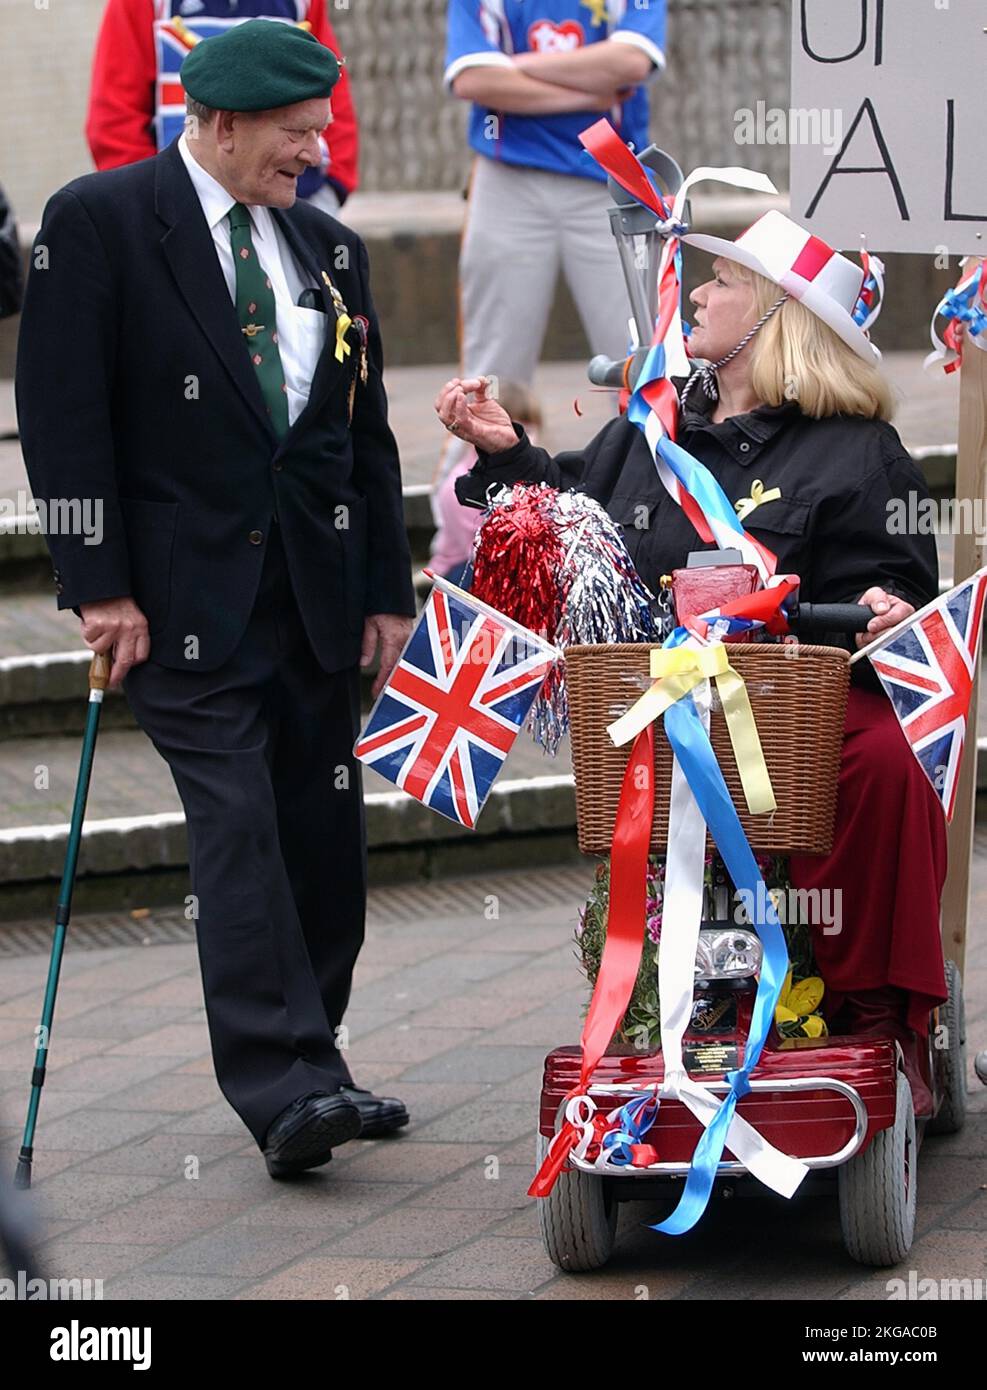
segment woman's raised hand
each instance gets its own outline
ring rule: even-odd
[[[435,408],[441,421],[452,433],[488,453],[496,453],[513,447],[518,441],[508,413],[497,402],[486,394],[490,383],[486,376],[467,379],[453,379],[445,384],[435,401]]]

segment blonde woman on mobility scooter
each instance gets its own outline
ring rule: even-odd
[[[879,355],[853,317],[864,279],[860,268],[779,212],[771,211],[735,242],[688,234],[684,241],[715,254],[711,278],[691,294],[696,316],[688,351],[707,365],[676,384],[680,397],[679,443],[709,468],[743,515],[746,528],[778,556],[778,572],[798,574],[805,603],[861,602],[875,611],[858,647],[902,620],[939,593],[934,537],[891,533],[889,503],[928,496],[925,481],[890,423],[893,396],[877,365]],[[930,1010],[947,1000],[940,927],[940,900],[946,869],[946,834],[942,810],[867,662],[855,663],[846,720],[833,851],[827,856],[792,856],[791,875],[794,888],[841,890],[842,922],[839,935],[812,930],[816,961],[825,986],[829,1031],[899,1039],[917,1117],[931,1114],[932,1098],[924,1068]],[[597,499],[623,528],[628,548],[642,579],[657,593],[660,576],[686,564],[688,552],[702,547],[691,523],[662,486],[643,434],[623,415],[611,421],[581,450],[552,455],[531,444],[496,401],[485,396],[485,379],[453,380],[444,385],[434,405],[445,427],[477,447],[478,463],[455,486],[460,502],[484,503],[490,484],[522,481],[583,490]]]

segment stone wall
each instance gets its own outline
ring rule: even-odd
[[[463,185],[468,168],[464,131],[467,107],[442,92],[445,0],[325,0],[351,75],[362,136],[361,187],[370,192],[454,189]],[[104,0],[0,0],[0,176],[23,222],[36,224],[49,193],[92,166],[83,135],[91,57]],[[733,137],[735,111],[763,99],[769,106],[788,104],[789,0],[669,0],[668,71],[654,82],[652,137],[677,156],[682,166],[740,162]],[[770,173],[779,187],[787,186],[787,148],[743,148],[743,162]]]

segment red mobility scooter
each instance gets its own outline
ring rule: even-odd
[[[947,962],[948,1001],[930,1018],[929,1047],[920,1062],[935,1105],[932,1117],[917,1122],[899,1043],[890,1037],[785,1037],[773,1026],[738,1112],[774,1147],[816,1169],[835,1169],[842,1233],[848,1254],[866,1265],[890,1266],[903,1259],[912,1245],[916,1204],[916,1157],[923,1133],[952,1133],[963,1127],[966,1099],[965,1023],[961,980],[954,962]],[[714,698],[710,738],[752,848],[777,855],[829,850],[847,689],[849,653],[836,647],[801,645],[795,651],[767,642],[731,648],[731,661],[747,684],[779,808],[769,824],[747,815],[723,715]],[[592,1158],[571,1156],[548,1195],[539,1199],[541,1230],[547,1254],[561,1270],[585,1272],[605,1265],[614,1248],[619,1202],[677,1197],[703,1128],[682,1101],[665,1098],[642,1141],[658,1153],[650,1165],[600,1169]],[[688,1074],[718,1095],[730,1090],[724,1074],[742,1064],[761,959],[761,945],[753,930],[746,930],[724,867],[714,856],[696,962],[693,1013],[682,1042]],[[649,645],[568,648],[566,658],[581,849],[598,854],[608,851],[627,751],[614,748],[604,730],[647,685]],[[593,1072],[587,1094],[598,1112],[606,1115],[664,1078],[661,1050],[613,1043]],[[541,1095],[537,1157],[541,1165],[580,1077],[581,1048],[563,1045],[547,1055]],[[804,605],[791,625],[822,632],[863,631],[873,612],[855,605]],[[660,723],[656,731],[655,823],[651,849],[661,851],[667,835],[671,752]],[[750,1180],[746,1168],[726,1149],[716,1181]]]
[[[955,963],[947,962],[948,1001],[930,1019],[928,1051],[920,1061],[934,1102],[933,1115],[917,1124],[899,1042],[890,1037],[784,1037],[773,1027],[737,1111],[774,1147],[815,1169],[835,1169],[843,1237],[850,1256],[864,1264],[889,1267],[905,1257],[913,1240],[916,1200],[916,1156],[923,1133],[955,1133],[964,1123],[966,1090],[965,1024],[961,980]],[[744,678],[757,717],[759,696],[766,696],[757,725],[779,807],[769,824],[745,814],[743,792],[721,710],[712,705],[711,741],[752,850],[776,855],[828,852],[831,846],[850,657],[841,647],[799,644],[795,662],[775,642],[731,646],[731,662]],[[607,1263],[614,1246],[619,1202],[677,1196],[703,1128],[682,1101],[664,1098],[643,1143],[652,1145],[658,1156],[649,1166],[600,1167],[572,1154],[548,1195],[538,1199],[545,1251],[565,1271],[595,1270]],[[609,854],[618,796],[629,751],[614,747],[604,730],[649,686],[649,645],[567,648],[566,665],[581,850]],[[692,1021],[683,1038],[686,1069],[712,1093],[728,1093],[725,1073],[741,1065],[760,969],[760,940],[740,924],[726,870],[715,858],[697,956]],[[610,222],[623,266],[639,346],[625,362],[596,357],[589,365],[589,378],[600,387],[633,385],[647,355],[657,311],[660,241],[667,231],[611,177]],[[664,1078],[661,1051],[611,1043],[591,1077],[587,1097],[597,1113],[608,1114]],[[565,1119],[566,1104],[581,1080],[581,1050],[563,1045],[546,1057],[540,1107],[537,1153],[539,1167]],[[863,631],[873,612],[855,605],[804,605],[789,623],[805,639]],[[651,849],[659,853],[667,842],[671,752],[660,723],[656,730],[655,818]],[[672,200],[684,181],[675,159],[652,145],[639,156]],[[746,1168],[726,1149],[716,1181],[749,1181]]]

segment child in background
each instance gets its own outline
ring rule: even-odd
[[[432,543],[429,564],[430,570],[455,583],[460,583],[467,564],[472,555],[474,537],[483,516],[481,508],[461,506],[453,489],[457,478],[470,471],[476,461],[476,450],[470,445],[452,438],[440,461],[431,497],[433,515],[437,528]],[[513,420],[523,424],[529,439],[536,443],[542,422],[541,410],[533,393],[516,382],[500,382],[498,400]]]

